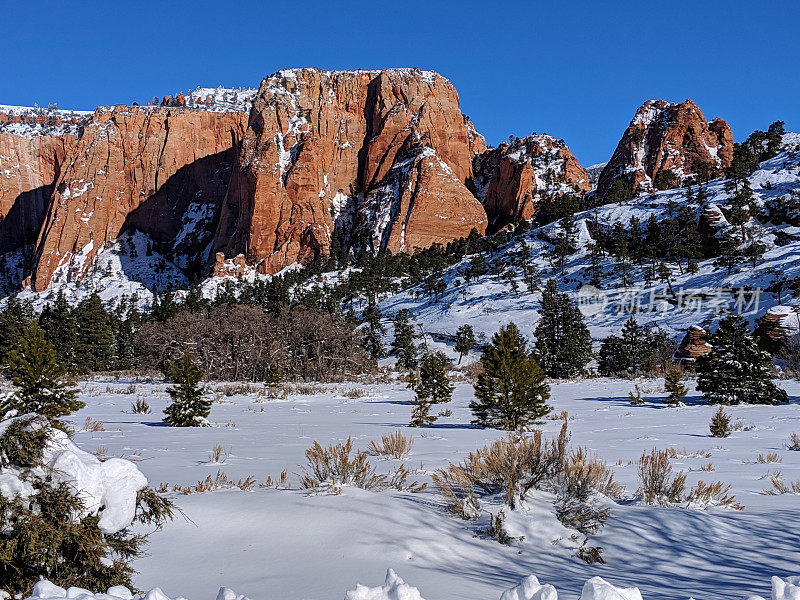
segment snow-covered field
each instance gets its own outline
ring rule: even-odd
[[[700,403],[694,391],[681,408],[665,408],[659,379],[637,381],[649,399],[643,406],[631,406],[627,396],[634,382],[604,378],[552,384],[553,415],[567,410],[573,446],[585,446],[612,465],[617,479],[627,487],[627,499],[613,506],[609,520],[592,542],[603,547],[606,564],[588,565],[574,556],[574,545],[545,495],[536,495],[514,514],[506,509],[509,534],[526,536],[523,542],[505,546],[479,533],[487,521],[465,522],[448,515],[433,487],[417,494],[392,490],[375,493],[345,486],[340,495],[309,495],[297,482],[305,451],[316,440],[325,445],[353,438],[355,448],[366,450],[370,441],[400,429],[414,438],[411,454],[404,462],[417,481],[430,483],[430,472],[505,434],[469,426],[472,386],[457,384],[450,416],[425,429],[407,429],[412,393],[399,383],[329,386],[312,395],[291,394],[285,399],[270,399],[257,390],[229,397],[220,391],[210,415],[214,428],[179,429],[162,426],[160,416],[168,401],[162,385],[109,381],[83,381],[81,398],[88,406],[71,417],[78,431],[87,417],[103,422],[105,431],[79,431],[73,441],[82,449],[135,460],[152,485],[191,485],[220,470],[233,480],[254,476],[260,484],[288,469],[291,489],[255,487],[249,492],[231,489],[175,497],[184,515],[151,536],[149,555],[136,562],[138,588],[160,587],[168,597],[210,598],[221,585],[253,599],[339,600],[358,583],[380,587],[389,567],[429,600],[494,599],[529,575],[556,587],[560,598],[577,599],[586,580],[597,575],[618,586],[637,586],[645,599],[720,599],[770,596],[770,577],[800,575],[800,497],[790,494],[771,496],[761,492],[771,486],[766,474],[781,471],[786,481],[800,480],[800,452],[785,448],[791,432],[800,432],[800,382],[784,382],[792,400],[786,407],[734,406],[728,412],[742,424],[728,439],[709,438],[708,425],[713,408]],[[652,447],[678,450],[673,467],[687,472],[690,486],[699,480],[725,482],[746,510],[648,507],[636,499],[636,459]],[[130,414],[130,404],[140,396],[151,405],[151,415]],[[220,464],[210,464],[209,453],[219,443],[231,454]],[[402,461],[370,458],[380,472],[389,472]],[[556,434],[561,422],[549,419],[541,425],[547,434]],[[774,452],[781,463],[760,463],[758,456]],[[344,393],[355,386],[367,393],[358,399]],[[714,471],[700,470],[710,463]]]

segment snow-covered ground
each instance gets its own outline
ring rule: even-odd
[[[255,389],[228,396],[221,384],[210,417],[214,428],[165,428],[160,421],[168,399],[164,385],[92,380],[81,384],[86,408],[73,415],[76,445],[85,450],[135,460],[152,485],[191,485],[222,470],[232,481],[252,476],[262,483],[288,469],[291,489],[255,487],[249,493],[235,489],[176,496],[185,515],[152,536],[148,555],[136,562],[138,588],[160,587],[168,597],[208,598],[222,585],[250,598],[338,600],[357,583],[379,587],[390,567],[430,600],[493,599],[531,574],[556,587],[560,598],[577,599],[586,580],[597,575],[618,586],[637,586],[645,599],[720,599],[770,596],[770,577],[799,575],[800,497],[790,494],[774,496],[761,494],[770,484],[767,475],[779,470],[787,481],[800,480],[800,452],[785,448],[791,432],[800,432],[800,382],[784,382],[792,400],[786,407],[736,406],[728,410],[741,429],[724,440],[707,436],[712,407],[701,404],[693,391],[682,408],[665,408],[659,379],[637,381],[649,400],[641,407],[628,404],[634,381],[593,379],[552,385],[553,415],[567,410],[573,446],[584,446],[607,461],[627,490],[626,500],[612,506],[610,519],[592,542],[603,547],[604,565],[588,565],[574,556],[574,545],[545,496],[535,495],[521,510],[506,511],[509,534],[526,536],[523,542],[505,546],[479,533],[486,519],[468,523],[448,515],[432,485],[421,493],[391,491],[371,492],[344,486],[341,495],[310,495],[299,487],[297,474],[314,439],[325,445],[352,438],[356,448],[366,451],[369,441],[399,429],[414,438],[411,454],[403,463],[412,471],[411,479],[430,483],[430,472],[505,434],[469,426],[472,386],[458,383],[449,415],[426,429],[407,429],[412,393],[399,383],[328,386],[311,395],[292,393],[285,399],[270,399]],[[687,473],[690,486],[700,480],[725,482],[746,510],[648,507],[636,499],[636,459],[652,447],[677,450],[672,466]],[[130,404],[140,396],[151,405],[151,415],[130,414]],[[210,464],[209,453],[217,443],[231,453],[222,464]],[[370,459],[380,472],[389,472],[402,461]],[[103,422],[105,431],[80,431],[87,417]],[[542,426],[546,434],[556,434],[561,422],[547,419]],[[760,463],[758,456],[775,452],[780,463]],[[344,393],[355,386],[367,393],[358,399]]]

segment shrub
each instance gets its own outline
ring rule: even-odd
[[[666,451],[660,451],[654,448],[650,454],[643,453],[639,461],[638,470],[640,481],[640,492],[644,500],[648,504],[667,505],[682,502],[686,485],[686,475],[680,471],[675,477]]]
[[[410,453],[413,442],[413,437],[405,437],[399,430],[395,432],[382,435],[380,445],[373,440],[370,444],[368,449],[368,453],[374,456],[385,456],[397,459],[406,459]]]
[[[736,510],[742,510],[745,508],[736,501],[734,496],[729,494],[731,485],[724,486],[721,482],[716,482],[708,484],[702,481],[698,481],[697,485],[691,490],[686,500],[692,504],[697,504],[703,507],[716,506],[722,506]]]
[[[151,408],[149,404],[142,398],[138,398],[137,400],[131,403],[131,412],[135,414],[151,414]]]
[[[665,388],[668,394],[666,399],[666,403],[675,406],[679,405],[685,397],[688,391],[686,387],[682,382],[683,378],[683,374],[678,368],[671,366],[667,371],[665,375]]]
[[[781,471],[777,471],[770,476],[771,487],[761,492],[766,495],[780,495],[788,493],[795,494],[800,494],[800,480],[787,483],[784,479]]]
[[[62,432],[56,432],[46,418],[37,416],[10,422],[0,437],[0,470],[19,480],[21,486],[30,486],[35,494],[0,494],[0,595],[24,597],[29,596],[36,581],[45,578],[59,586],[104,589],[119,585],[132,587],[133,570],[129,563],[141,555],[148,536],[133,533],[129,525],[111,532],[107,521],[101,529],[101,517],[97,509],[85,506],[81,488],[76,490],[75,483],[64,479],[64,474],[48,468],[45,458],[46,447],[51,438],[57,437],[57,444],[80,454]],[[136,494],[134,523],[161,525],[173,517],[173,504],[146,487]]]
[[[351,485],[365,490],[378,491],[386,488],[388,484],[386,476],[378,474],[370,464],[365,453],[357,451],[351,456],[353,452],[352,439],[348,438],[347,442],[343,444],[339,443],[324,449],[316,440],[313,446],[305,451],[307,466],[303,467],[300,482],[304,489],[319,489],[323,484],[336,485]]]
[[[723,409],[721,405],[712,416],[709,427],[711,436],[720,438],[724,438],[729,436],[731,432],[731,418]]]
[[[786,449],[794,451],[800,451],[800,435],[794,432],[790,434],[789,442],[786,445]]]
[[[221,444],[215,444],[209,454],[209,463],[214,464],[221,464],[225,463],[227,459],[230,455],[230,451],[225,449]]]

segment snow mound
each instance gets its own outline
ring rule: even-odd
[[[387,569],[385,585],[371,588],[357,583],[356,589],[347,592],[345,596],[345,600],[423,600],[418,589],[407,584],[391,569]]]
[[[774,576],[771,578],[772,588],[771,600],[800,600],[800,576],[794,576],[783,578]],[[763,597],[756,595],[751,595],[746,600],[765,600]]]
[[[593,577],[584,584],[580,598],[580,600],[642,600],[641,594],[638,588],[634,587],[630,588],[617,587],[607,582],[600,577]]]
[[[551,585],[542,585],[536,576],[530,575],[524,579],[515,587],[507,590],[501,595],[500,600],[557,600],[558,597],[556,589]]]
[[[118,458],[112,458],[101,462],[97,457],[78,448],[63,431],[50,428],[50,437],[43,453],[43,464],[48,467],[54,483],[65,483],[71,486],[84,504],[86,514],[99,514],[98,526],[103,533],[108,535],[116,533],[128,527],[135,517],[137,493],[148,485],[147,479],[132,462]],[[19,469],[11,465],[0,469],[0,493],[12,497],[29,498],[35,494],[30,484],[21,479]],[[31,415],[8,420],[0,424],[0,436],[14,420],[29,419]],[[45,421],[36,419],[31,427],[45,427]]]
[[[46,580],[41,580],[34,587],[32,594],[27,600],[59,600],[63,599],[74,600],[172,600],[159,588],[154,588],[144,594],[135,595],[127,588],[123,586],[110,587],[105,595],[101,593],[95,594],[82,588],[72,587],[65,589]],[[228,588],[223,587],[219,589],[216,600],[249,600],[244,596],[237,594]],[[185,600],[179,597],[174,600]]]

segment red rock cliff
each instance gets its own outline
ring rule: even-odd
[[[504,143],[475,156],[473,161],[475,190],[487,213],[491,230],[497,230],[512,222],[522,219],[531,219],[542,202],[549,201],[558,196],[568,194],[582,195],[591,189],[589,177],[564,142],[547,135],[533,135],[515,139],[510,143]]]
[[[46,289],[59,266],[68,280],[82,275],[99,249],[129,228],[143,231],[155,240],[185,246],[180,249],[189,255],[200,253],[204,235],[207,244],[211,237],[203,229],[213,230],[214,222],[194,223],[191,216],[201,214],[206,221],[215,219],[227,188],[230,166],[246,124],[247,115],[234,112],[224,113],[176,108],[132,107],[117,107],[110,109],[98,109],[87,125],[59,178],[38,240],[33,284],[37,290]],[[188,212],[191,203],[202,205]],[[197,227],[193,232],[185,231],[186,227]]]
[[[688,99],[679,104],[658,100],[649,100],[640,107],[622,137],[611,159],[600,174],[596,192],[599,198],[606,199],[615,181],[622,180],[629,191],[653,191],[657,176],[670,170],[678,184],[687,176],[695,173],[694,165],[697,161],[707,163],[716,170],[729,166],[732,160],[734,143],[731,129],[723,119],[715,119],[709,123],[695,103]]]
[[[331,72],[314,69],[283,70],[264,80],[254,101],[248,126],[221,215],[214,248],[229,255],[242,252],[264,272],[275,272],[288,265],[327,253],[335,226],[352,235],[348,242],[375,250],[386,247],[394,251],[408,251],[468,235],[473,228],[483,233],[487,224],[484,209],[467,187],[472,181],[472,155],[485,144],[460,110],[458,95],[452,85],[438,74],[412,69]]]

